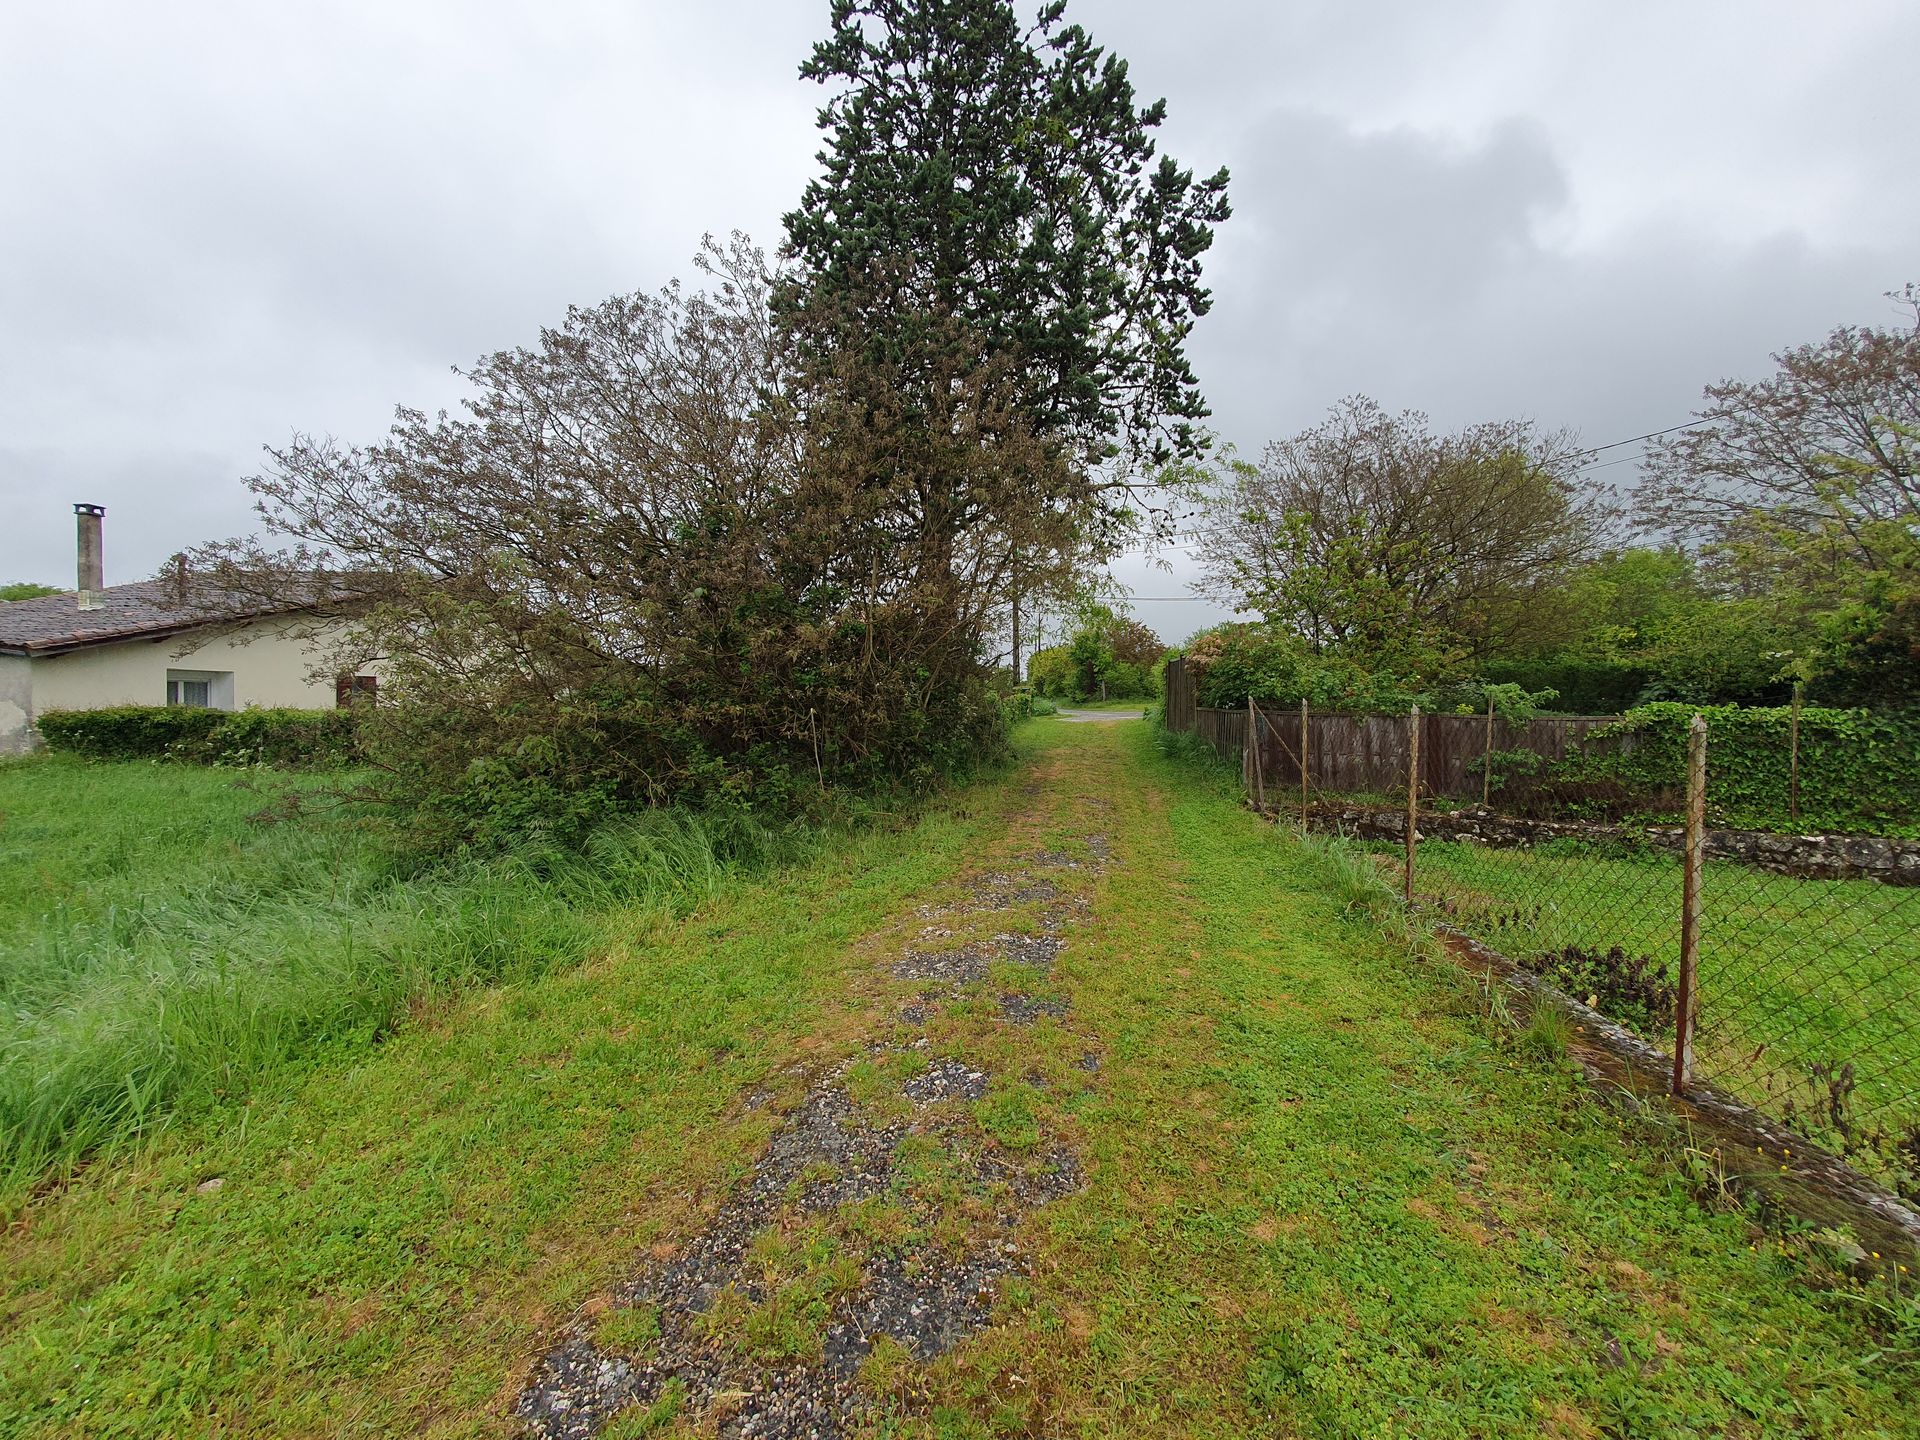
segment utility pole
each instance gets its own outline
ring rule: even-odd
[[[1012,620],[1012,677],[1014,685],[1018,686],[1021,681],[1021,661],[1022,651],[1020,621],[1020,592],[1017,571],[1013,581],[1011,610]]]

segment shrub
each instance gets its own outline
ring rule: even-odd
[[[164,759],[203,764],[306,767],[345,764],[356,758],[356,712],[349,710],[248,709],[236,712],[184,707],[124,706],[84,711],[52,711],[40,717],[36,726],[49,748],[97,759]]]
[[[1551,690],[1557,693],[1559,708],[1567,714],[1606,715],[1621,713],[1637,702],[1653,677],[1645,667],[1618,661],[1572,657],[1551,657],[1524,661],[1490,660],[1483,668],[1487,681],[1514,683],[1530,691]]]
[[[1697,706],[1660,701],[1631,710],[1618,722],[1593,733],[1584,749],[1552,767],[1542,784],[1551,793],[1595,787],[1627,798],[1632,809],[1661,818],[1676,818],[1684,804],[1688,728],[1695,713],[1704,714],[1708,725],[1708,819],[1711,824],[1730,827],[1895,833],[1920,828],[1920,714],[1806,707],[1800,717],[1798,820],[1791,813],[1790,707]]]

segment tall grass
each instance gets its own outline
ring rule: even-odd
[[[314,797],[325,781],[281,779],[263,791],[226,773],[138,763],[103,764],[56,757],[0,766],[0,1212],[42,1175],[178,1117],[239,1097],[293,1061],[331,1046],[366,1047],[395,1025],[415,999],[452,988],[515,980],[580,961],[607,933],[611,917],[677,913],[710,898],[735,872],[799,852],[806,835],[675,811],[650,812],[599,832],[583,852],[536,851],[422,867],[392,853],[351,805],[307,806],[272,824],[255,818],[278,793]]]

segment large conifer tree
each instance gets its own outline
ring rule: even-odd
[[[1008,0],[833,0],[830,34],[801,69],[802,76],[836,88],[820,113],[824,170],[786,220],[790,247],[811,286],[856,299],[865,341],[897,349],[912,345],[914,312],[956,318],[1019,366],[1028,414],[1036,431],[1070,441],[1089,460],[1123,453],[1135,464],[1157,465],[1194,454],[1203,443],[1195,424],[1208,413],[1183,345],[1210,298],[1200,282],[1202,256],[1228,212],[1225,169],[1202,181],[1157,152],[1152,133],[1165,117],[1164,100],[1139,108],[1126,66],[1064,20],[1065,0],[1046,4],[1031,27],[1022,25]]]

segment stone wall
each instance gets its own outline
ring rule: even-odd
[[[1709,858],[1731,860],[1774,872],[1805,878],[1870,878],[1897,885],[1920,885],[1920,841],[1853,835],[1792,835],[1740,830],[1708,830],[1705,849]],[[1457,811],[1422,813],[1417,826],[1422,840],[1458,840],[1506,848],[1528,846],[1559,839],[1642,844],[1679,854],[1685,838],[1680,827],[1634,827],[1520,819],[1473,807]],[[1405,841],[1405,811],[1383,807],[1316,805],[1309,819],[1312,829],[1363,839]]]

